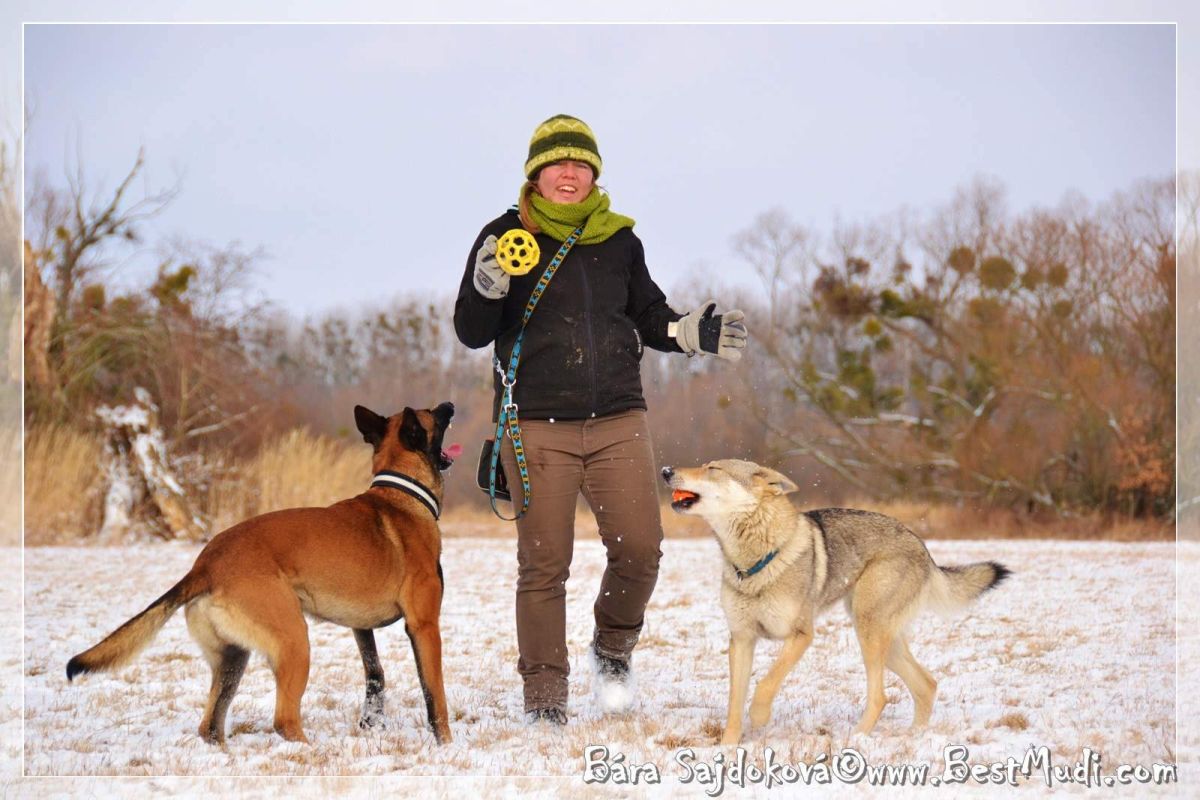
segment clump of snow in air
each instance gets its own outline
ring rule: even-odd
[[[615,680],[601,674],[594,652],[589,652],[589,665],[592,673],[591,678],[592,696],[597,709],[605,714],[618,714],[627,712],[633,708],[636,696],[636,673],[632,668],[625,680]]]

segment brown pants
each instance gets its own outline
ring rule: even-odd
[[[656,582],[663,538],[652,449],[645,411],[638,409],[593,419],[568,421],[530,420],[520,422],[531,486],[530,509],[517,523],[519,567],[516,596],[516,621],[519,652],[518,671],[524,680],[525,711],[552,706],[566,708],[569,667],[566,643],[565,597],[573,548],[575,510],[580,490],[597,518],[600,535],[607,551],[607,564],[594,607],[595,623],[594,645],[601,654],[627,660],[638,639],[646,608]],[[506,435],[500,456],[518,509],[522,488],[511,442]]]

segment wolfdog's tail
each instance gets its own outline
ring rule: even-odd
[[[999,562],[987,561],[958,566],[931,566],[929,579],[925,588],[924,606],[941,614],[954,614],[965,608],[986,591],[995,587],[1013,573]]]
[[[132,661],[154,637],[178,608],[208,591],[207,580],[192,571],[143,611],[128,621],[96,645],[70,659],[66,668],[68,682],[78,674],[115,669]]]

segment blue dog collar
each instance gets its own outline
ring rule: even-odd
[[[747,570],[743,570],[735,568],[736,573],[739,579],[745,579],[751,577],[759,572],[769,564],[777,554],[778,551],[771,551]]]

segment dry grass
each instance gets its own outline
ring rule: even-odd
[[[199,504],[215,533],[243,519],[281,508],[326,505],[361,492],[371,468],[369,450],[356,441],[315,435],[299,428],[267,442],[250,460],[217,465]],[[97,469],[103,451],[100,439],[59,426],[34,427],[27,432],[25,469],[26,543],[37,545],[73,543],[87,538],[101,523],[103,477]],[[1172,522],[1091,516],[1066,519],[1015,513],[1004,509],[975,508],[914,502],[858,500],[837,504],[875,510],[897,517],[925,539],[1063,539],[1129,541],[1172,540],[1176,535]],[[515,526],[496,517],[486,505],[451,503],[441,523],[445,537],[514,538]],[[13,457],[0,459],[0,479],[0,507],[13,518],[10,524],[0,517],[0,536],[17,529],[15,497],[6,501],[1,492],[16,485],[20,439],[0,430],[0,451]],[[712,533],[701,518],[676,514],[664,502],[660,515],[667,539],[708,538]],[[582,540],[599,538],[596,520],[582,499],[576,513],[576,536]],[[815,497],[805,504],[817,507],[829,504]],[[511,516],[511,505],[500,503],[501,513]]]
[[[0,428],[0,546],[11,546],[19,544],[21,475],[21,441],[19,427]]]
[[[831,505],[868,509],[890,515],[902,521],[924,539],[945,540],[1002,539],[1046,539],[1132,541],[1170,541],[1175,539],[1175,525],[1169,521],[1090,515],[1062,519],[1051,516],[1034,516],[1005,509],[960,507],[942,504],[899,501],[852,500]],[[443,518],[443,533],[447,538],[461,537],[506,538],[515,536],[515,525],[500,520],[488,509],[451,507]],[[674,513],[665,502],[660,510],[665,537],[679,539],[706,538],[712,535],[708,526],[701,518]],[[583,539],[598,539],[598,526],[589,508],[581,500],[576,513],[576,537]],[[503,514],[511,517],[512,511],[510,504],[501,503],[497,505]],[[813,508],[831,504],[817,500],[807,505]]]
[[[444,538],[515,538],[516,530],[513,523],[501,520],[486,506],[457,507],[451,506],[443,516],[441,525]],[[665,536],[669,538],[705,538],[711,536],[710,528],[698,517],[680,515],[671,510],[665,502],[659,509]],[[598,524],[589,507],[581,500],[576,511],[575,530],[577,539],[599,539]],[[512,506],[507,503],[497,503],[498,510],[507,517],[512,517]]]
[[[1030,724],[1027,718],[1024,714],[1017,712],[1010,712],[999,718],[991,727],[1005,727],[1015,731],[1023,731],[1029,728]]]
[[[97,466],[102,462],[103,444],[98,438],[60,425],[32,426],[26,431],[24,477],[25,543],[29,545],[44,545],[73,543],[97,530],[100,524],[104,478]],[[0,437],[0,445],[7,453],[15,450],[15,435],[12,442]]]
[[[1134,541],[1169,541],[1175,539],[1175,525],[1170,521],[1090,514],[1061,519],[1050,514],[1038,515],[1022,514],[1003,508],[980,508],[908,501],[892,501],[880,502],[865,500],[846,504],[877,511],[896,517],[925,539],[1048,539]]]
[[[247,463],[231,465],[222,477],[213,481],[204,502],[204,509],[215,533],[243,519],[274,510],[293,507],[324,506],[362,492],[365,477],[370,475],[370,452],[359,443],[314,435],[304,429],[296,429],[268,442]]]

